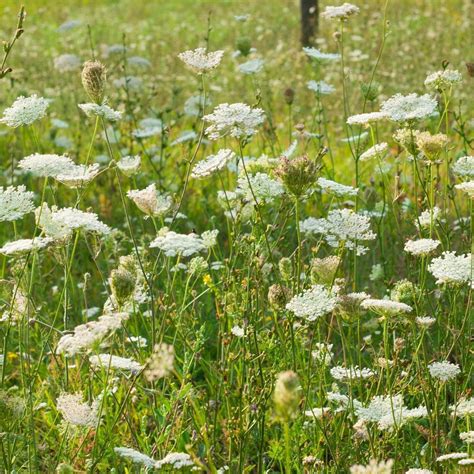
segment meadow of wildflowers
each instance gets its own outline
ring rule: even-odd
[[[319,29],[311,47],[299,45],[298,0],[211,2],[189,0],[66,2],[32,0],[21,10],[15,1],[2,2],[0,35],[5,41],[0,66],[0,473],[137,473],[141,472],[422,474],[474,472],[473,312],[474,155],[474,4],[469,0],[370,0],[351,4],[320,0]]]

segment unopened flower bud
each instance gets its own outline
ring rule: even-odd
[[[273,397],[277,416],[281,419],[287,421],[295,417],[297,413],[299,403],[301,399],[301,388],[298,376],[292,371],[285,371],[278,374],[275,386]]]
[[[104,98],[106,75],[106,68],[100,61],[94,60],[96,61],[87,61],[84,65],[81,76],[83,87],[91,99],[97,104],[101,104]]]

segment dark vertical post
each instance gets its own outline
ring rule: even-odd
[[[313,39],[318,30],[319,4],[318,6],[319,0],[300,0],[301,20],[301,42],[303,46],[307,46],[311,45]]]

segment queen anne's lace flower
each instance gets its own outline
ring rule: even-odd
[[[54,68],[60,72],[65,72],[78,71],[81,66],[81,61],[79,57],[73,54],[64,54],[59,56],[54,59]]]
[[[455,188],[460,190],[465,193],[471,198],[474,198],[474,180],[473,180],[455,185]]]
[[[306,290],[301,294],[294,296],[286,306],[286,309],[292,312],[297,317],[305,319],[308,321],[314,321],[320,317],[333,311],[336,306],[338,299],[336,292],[333,290],[329,290],[322,285],[314,285],[314,286]]]
[[[100,166],[96,163],[88,166],[82,165],[75,165],[61,173],[60,173],[53,177],[58,181],[67,186],[71,188],[77,188],[85,185],[89,183],[98,175]]]
[[[438,90],[445,90],[462,81],[462,76],[459,71],[450,69],[446,69],[444,70],[435,72],[427,76],[424,83],[427,88]]]
[[[150,457],[138,451],[131,448],[125,447],[115,447],[114,450],[115,453],[124,458],[128,459],[134,463],[141,464],[146,467],[152,469],[154,468],[156,461]]]
[[[319,81],[311,80],[307,82],[307,88],[321,95],[328,95],[334,92],[335,88],[331,85],[327,83],[324,81]]]
[[[441,213],[441,209],[436,206],[435,205],[432,209],[428,209],[422,212],[418,218],[415,222],[415,225],[422,227],[420,228],[425,228],[430,227],[432,222],[436,223],[437,220]]]
[[[433,471],[426,469],[412,468],[405,472],[407,473],[404,474],[433,474]]]
[[[461,371],[459,365],[451,363],[447,361],[441,362],[435,362],[431,363],[428,367],[430,374],[433,378],[438,379],[444,382],[456,377]]]
[[[272,179],[267,173],[257,173],[255,174],[238,178],[238,185],[236,192],[247,200],[253,202],[255,197],[259,203],[262,202],[271,202],[276,198],[284,193],[283,185],[279,181]]]
[[[404,250],[409,253],[415,256],[425,256],[435,251],[441,242],[437,240],[429,239],[419,239],[417,240],[408,240],[405,245]]]
[[[347,124],[352,125],[361,125],[368,126],[369,124],[383,120],[387,118],[386,114],[382,112],[372,112],[368,113],[364,113],[348,117]]]
[[[216,68],[220,63],[224,54],[224,51],[220,50],[213,52],[207,52],[205,48],[198,48],[194,50],[189,50],[179,54],[178,57],[180,59],[192,70],[200,74],[208,72],[211,70]]]
[[[62,336],[58,343],[57,352],[66,354],[68,356],[73,356],[90,348],[103,339],[109,334],[114,331],[121,328],[123,323],[128,319],[129,314],[123,313],[107,313],[99,317],[97,321],[92,321],[75,327],[72,334],[67,334]]]
[[[333,247],[337,248],[342,241],[347,249],[357,249],[358,256],[364,254],[368,249],[357,244],[356,242],[368,240],[373,240],[377,237],[370,229],[370,217],[358,214],[349,209],[344,209],[330,211],[327,218],[319,219],[309,218],[300,223],[302,232],[309,233],[323,234],[328,244]]]
[[[56,403],[57,408],[64,418],[66,422],[76,426],[93,427],[97,424],[98,416],[99,403],[96,399],[91,405],[83,401],[82,395],[78,393],[74,394],[68,394],[66,393],[59,396]]]
[[[330,19],[347,20],[351,16],[358,14],[360,10],[357,6],[349,3],[345,3],[339,6],[327,6],[321,14],[322,18]]]
[[[127,176],[131,176],[136,173],[139,169],[141,165],[141,158],[138,154],[134,156],[127,156],[123,157],[117,162],[117,166],[122,173]]]
[[[381,142],[383,143],[376,144],[370,148],[360,155],[360,161],[366,161],[372,158],[376,157],[380,159],[384,158],[388,150],[388,144],[385,142]]]
[[[38,225],[48,237],[55,239],[64,239],[70,236],[76,230],[82,230],[86,232],[91,232],[105,235],[109,234],[111,229],[105,224],[99,221],[98,217],[95,213],[86,212],[73,208],[65,208],[59,209],[53,206],[51,210],[45,202],[42,207],[36,209],[35,213]]]
[[[472,258],[471,254],[458,255],[454,252],[450,251],[444,251],[440,257],[434,258],[428,268],[428,269],[437,280],[437,284],[445,283],[460,284],[472,281]]]
[[[0,121],[10,127],[15,128],[24,125],[30,125],[37,120],[42,118],[46,115],[46,111],[49,105],[49,101],[34,94],[33,96],[27,97],[19,96],[14,102],[11,107],[7,108],[4,112],[3,117]]]
[[[458,159],[451,167],[451,169],[456,175],[464,177],[474,178],[474,156],[463,156]]]
[[[469,431],[465,432],[461,432],[459,435],[459,437],[464,443],[469,444],[474,444],[474,431]]]
[[[413,309],[412,307],[406,304],[401,302],[384,299],[375,299],[369,298],[362,301],[361,306],[366,309],[369,309],[375,312],[384,314],[389,315],[394,315],[404,313],[410,313]]]
[[[150,245],[151,248],[158,248],[163,251],[164,254],[169,257],[173,257],[178,255],[186,257],[196,254],[207,249],[207,248],[202,238],[195,234],[179,234],[173,231],[166,231],[155,239]]]
[[[463,459],[468,457],[468,453],[453,452],[455,453],[451,453],[439,456],[436,460],[437,462],[441,462],[455,460]]]
[[[111,122],[119,121],[122,115],[122,112],[114,110],[104,103],[100,105],[95,103],[85,103],[83,104],[78,104],[78,106],[88,117],[95,116],[102,118]]]
[[[150,216],[161,216],[167,212],[171,208],[172,200],[170,196],[165,196],[157,192],[155,182],[142,190],[132,190],[128,191],[127,196],[134,201],[134,202],[141,211]]]
[[[75,165],[71,158],[65,155],[47,154],[41,154],[35,153],[24,158],[19,162],[18,166],[25,171],[30,173],[38,177],[55,177],[59,174],[67,173],[71,169],[73,169]]]
[[[237,138],[242,138],[254,135],[256,132],[256,128],[264,122],[264,111],[259,108],[253,109],[245,103],[236,103],[232,104],[224,103],[217,106],[212,113],[204,116],[203,120],[212,124],[206,128],[206,133],[212,141],[228,135]]]
[[[235,153],[229,149],[222,149],[217,152],[217,154],[208,156],[207,158],[199,162],[194,166],[191,176],[195,178],[201,178],[209,176],[225,167],[226,164],[235,157]]]
[[[449,407],[453,416],[464,417],[474,415],[474,396],[469,399],[463,398],[459,400],[454,404]]]
[[[89,357],[90,364],[94,367],[101,367],[108,371],[109,368],[113,369],[127,371],[134,373],[140,372],[142,367],[139,363],[134,360],[130,358],[126,358],[109,354],[101,354],[95,355]]]
[[[165,468],[169,468],[171,471],[194,466],[194,463],[191,458],[189,454],[185,453],[173,452],[167,454],[164,458],[156,462],[154,467],[159,470]]]
[[[335,379],[339,381],[347,381],[355,379],[365,379],[370,378],[376,375],[376,373],[370,369],[366,368],[360,369],[358,366],[345,368],[347,367],[336,366],[330,369],[331,376]]]
[[[238,68],[239,71],[245,74],[255,74],[261,71],[263,67],[264,63],[264,60],[257,58],[258,59],[253,59],[239,65]]]
[[[2,247],[0,249],[0,253],[9,256],[13,256],[22,255],[31,251],[43,249],[52,243],[53,239],[46,237],[36,237],[33,239],[22,239],[7,243]]]
[[[34,192],[27,191],[25,186],[21,185],[22,186],[15,187],[11,186],[6,188],[0,187],[0,222],[7,221],[15,221],[21,218],[25,215],[32,212],[35,208],[33,200],[34,196]]]
[[[358,192],[358,188],[354,188],[351,186],[344,185],[328,179],[322,178],[317,179],[317,184],[326,192],[330,194],[334,194],[334,195],[339,197],[348,196],[356,196]]]
[[[420,96],[415,93],[413,93],[405,96],[398,93],[384,102],[381,107],[381,112],[385,114],[390,120],[398,122],[404,122],[414,120],[418,120],[426,118],[434,114],[437,106],[437,101],[429,95],[427,94]]]
[[[305,54],[311,58],[321,61],[336,61],[340,59],[341,58],[340,54],[334,53],[325,53],[313,47],[303,47],[303,50]]]

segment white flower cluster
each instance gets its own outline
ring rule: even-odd
[[[187,257],[203,251],[207,248],[202,238],[193,233],[189,234],[179,234],[173,231],[166,230],[158,236],[150,245],[151,248],[159,248],[167,257],[174,257],[178,255],[183,257]]]
[[[90,348],[103,339],[112,332],[122,327],[122,325],[129,317],[128,313],[108,313],[99,317],[97,321],[88,322],[75,327],[73,333],[64,335],[60,339],[57,348],[57,353],[62,353],[68,356],[73,356]]]
[[[135,138],[140,139],[148,138],[154,136],[161,134],[163,129],[163,124],[161,120],[157,118],[152,117],[143,119],[139,123],[139,128],[133,131],[132,134]]]
[[[459,365],[451,363],[447,361],[443,361],[441,362],[435,362],[431,363],[428,367],[430,374],[433,378],[440,380],[444,382],[456,377],[461,371]]]
[[[437,462],[441,462],[455,460],[463,459],[468,457],[468,454],[466,453],[455,452],[453,453],[446,454],[438,457],[436,459]]]
[[[405,472],[407,473],[404,474],[433,474],[433,471],[432,471],[428,469],[412,468]]]
[[[302,232],[313,234],[323,234],[325,239],[330,246],[337,248],[342,241],[347,249],[356,249],[358,255],[362,255],[368,251],[368,248],[362,246],[355,243],[362,241],[373,240],[377,237],[370,229],[370,218],[364,215],[358,214],[349,209],[343,209],[330,211],[327,218],[317,219],[313,218],[309,218],[300,223]]]
[[[192,70],[200,74],[208,72],[213,69],[217,68],[221,61],[224,54],[224,51],[221,50],[213,52],[207,52],[205,48],[198,48],[194,50],[190,50],[183,52],[178,55],[178,58],[182,61]]]
[[[217,154],[208,156],[207,158],[199,162],[194,166],[191,176],[194,178],[203,178],[209,176],[225,167],[227,163],[235,157],[235,153],[229,149],[222,149],[217,152]]]
[[[336,61],[340,59],[341,58],[340,54],[336,53],[325,53],[313,47],[303,47],[303,50],[305,54],[311,58],[315,59],[319,61]]]
[[[381,110],[390,120],[397,122],[404,122],[423,119],[433,115],[435,113],[437,106],[437,100],[427,94],[420,96],[415,93],[407,95],[397,94],[382,103]]]
[[[321,17],[328,19],[347,20],[351,16],[358,14],[360,10],[357,6],[349,3],[345,3],[339,6],[327,6],[323,12],[321,13]]]
[[[306,290],[301,294],[294,296],[286,306],[286,309],[292,312],[297,317],[305,319],[308,321],[313,321],[333,311],[338,301],[337,293],[333,290],[329,290],[322,285],[315,285]]]
[[[3,117],[0,121],[10,127],[15,128],[24,125],[30,125],[37,120],[42,118],[46,115],[46,111],[49,105],[49,101],[34,94],[29,97],[19,96],[14,102],[11,107],[7,108],[4,112]]]
[[[162,459],[157,461],[150,457],[134,449],[126,447],[115,447],[114,450],[118,455],[127,459],[137,464],[141,464],[147,468],[160,470],[165,469],[170,471],[178,470],[184,468],[190,468],[194,466],[194,463],[189,454],[185,453],[173,452],[169,453]]]
[[[372,459],[367,466],[359,465],[355,465],[350,468],[350,474],[392,474],[393,460],[383,461],[379,461]]]
[[[456,404],[454,404],[449,407],[453,416],[461,417],[465,417],[474,415],[474,397],[468,399],[462,399],[458,400]]]
[[[335,379],[339,381],[348,381],[356,379],[367,379],[372,377],[377,374],[372,370],[367,368],[360,368],[357,366],[345,368],[347,367],[337,366],[330,369],[331,376]]]
[[[255,74],[261,71],[263,68],[265,61],[259,58],[255,58],[257,59],[252,59],[243,63],[238,66],[238,70],[244,74],[250,75],[251,74]]]
[[[456,175],[464,177],[474,178],[474,156],[463,156],[458,159],[451,167],[451,169]]]
[[[63,208],[59,209],[54,206],[50,209],[45,202],[42,207],[36,209],[35,212],[38,225],[44,232],[49,237],[60,240],[70,237],[75,230],[81,230],[87,232],[91,232],[103,235],[109,234],[111,230],[107,225],[99,221],[98,217],[95,213],[86,212],[73,208]]]
[[[364,299],[361,303],[361,307],[365,309],[369,309],[375,312],[380,313],[384,315],[395,315],[403,313],[410,313],[413,309],[412,307],[404,303],[387,299],[377,299],[370,298]]]
[[[329,84],[324,81],[319,81],[311,80],[307,82],[307,88],[321,95],[328,95],[334,92],[335,92],[335,87]]]
[[[172,203],[171,197],[160,194],[156,189],[155,182],[141,190],[129,190],[127,195],[137,206],[140,210],[149,216],[154,216],[156,217],[164,215],[171,207]]]
[[[426,87],[431,89],[438,90],[443,90],[451,88],[455,84],[462,82],[462,76],[460,72],[456,70],[448,69],[443,70],[435,72],[427,76],[424,83]]]
[[[81,61],[79,57],[73,54],[62,54],[54,59],[54,68],[60,72],[66,72],[77,71],[81,66]]]
[[[139,154],[134,156],[125,156],[120,159],[116,164],[119,169],[125,176],[129,177],[137,173],[141,165],[141,158]]]
[[[78,393],[72,394],[64,393],[59,396],[56,402],[56,406],[58,410],[62,415],[67,423],[76,426],[91,427],[95,427],[98,421],[98,416],[99,402],[95,399],[91,405],[83,401],[82,395]]]
[[[246,104],[242,103],[236,103],[232,104],[224,103],[217,106],[212,113],[204,116],[203,120],[212,124],[206,128],[206,133],[212,141],[228,135],[235,138],[244,138],[256,134],[256,128],[264,122],[264,111],[259,108],[252,108]]]
[[[141,371],[142,367],[139,363],[134,360],[130,358],[126,358],[109,354],[100,354],[98,355],[93,355],[89,357],[89,361],[92,366],[97,368],[98,367],[104,368],[105,370],[112,369],[119,370],[128,371],[132,373],[137,373]]]
[[[436,206],[435,205],[432,209],[428,209],[422,212],[418,218],[415,222],[415,226],[416,225],[422,228],[426,228],[431,226],[431,222],[436,223],[437,220],[441,213],[441,209]]]
[[[415,256],[425,256],[435,251],[441,242],[439,240],[427,239],[419,239],[417,240],[408,240],[405,244],[404,249],[406,252]]]
[[[30,173],[35,176],[40,177],[56,177],[57,175],[66,173],[75,166],[76,166],[72,160],[72,159],[65,155],[47,154],[41,154],[35,153],[24,158],[19,162],[18,166],[25,171]]]
[[[100,168],[99,164],[95,163],[87,166],[85,165],[74,165],[65,171],[54,176],[55,179],[65,185],[71,188],[77,188],[85,185],[89,183],[99,174]]]
[[[455,185],[455,188],[460,190],[465,193],[471,198],[474,198],[474,180],[473,180]]]
[[[15,221],[21,218],[25,215],[32,212],[35,208],[33,200],[34,193],[30,191],[27,191],[25,186],[22,185],[17,187],[10,186],[6,188],[0,187],[0,222],[9,221]]]
[[[467,283],[472,281],[473,269],[472,258],[472,254],[457,255],[452,251],[446,251],[441,254],[441,256],[433,259],[429,265],[428,269],[437,280],[438,284],[446,283],[459,284]]]
[[[326,192],[332,194],[339,197],[350,196],[356,196],[358,192],[358,188],[355,188],[351,186],[341,184],[331,180],[326,179],[321,177],[317,180],[317,184]]]
[[[313,359],[324,365],[329,366],[334,356],[333,350],[333,344],[319,343],[319,342],[315,344],[315,348],[311,354]]]
[[[100,105],[95,103],[86,103],[77,105],[88,117],[94,116],[113,122],[120,120],[122,112],[114,110],[104,103]]]
[[[11,242],[7,243],[2,247],[0,249],[0,254],[11,256],[22,255],[26,253],[30,252],[34,250],[39,250],[45,248],[50,245],[53,241],[53,239],[46,237],[36,237],[33,239],[21,239]]]
[[[384,158],[388,150],[388,144],[385,142],[381,142],[383,143],[376,144],[370,148],[360,155],[360,161],[366,161],[376,157],[380,159]]]
[[[348,117],[347,124],[352,125],[360,125],[369,126],[371,123],[378,122],[387,118],[387,114],[383,112],[377,111],[379,112],[372,112],[359,114]]]
[[[459,435],[460,440],[467,444],[474,444],[474,431],[469,431],[465,432],[461,432]]]
[[[268,174],[259,172],[255,174],[247,176],[242,176],[238,178],[236,191],[237,195],[242,197],[250,202],[254,202],[254,195],[258,202],[258,203],[265,202],[270,203],[276,198],[284,193],[284,187],[280,182],[271,178]]]

